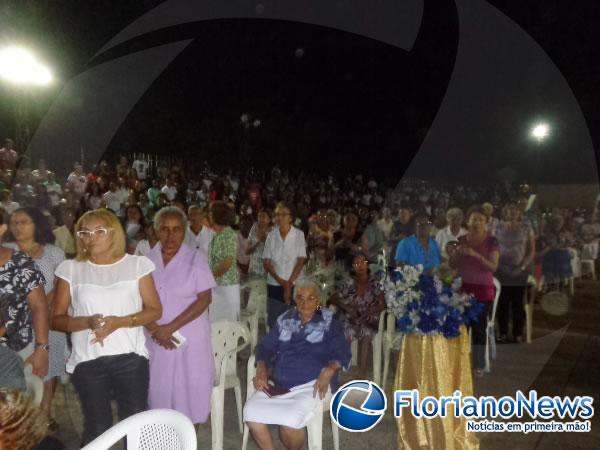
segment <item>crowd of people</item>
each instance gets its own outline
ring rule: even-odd
[[[215,366],[210,341],[210,322],[239,319],[244,300],[240,287],[244,279],[260,278],[266,281],[269,332],[257,347],[256,395],[247,403],[244,415],[260,448],[274,448],[264,424],[279,424],[286,448],[301,448],[304,437],[299,432],[312,412],[310,399],[335,390],[335,373],[350,363],[349,341],[360,341],[360,371],[367,371],[370,342],[377,329],[379,313],[386,308],[384,296],[371,268],[378,266],[422,265],[426,271],[463,278],[463,288],[485,306],[478,324],[473,327],[473,367],[476,375],[483,375],[486,313],[495,296],[494,277],[503,285],[498,307],[499,341],[523,342],[525,291],[530,280],[543,276],[548,287],[559,289],[571,278],[574,252],[587,259],[597,259],[600,224],[597,210],[539,209],[527,186],[439,186],[420,180],[384,181],[359,174],[340,177],[287,171],[275,166],[269,170],[215,171],[206,164],[165,163],[141,154],[121,156],[115,165],[102,161],[87,172],[79,162],[66,177],[57,176],[41,159],[33,168],[27,158],[18,156],[7,139],[0,154],[0,344],[18,353],[45,382],[42,408],[50,415],[56,380],[68,372],[81,401],[84,419],[83,444],[91,441],[112,425],[109,391],[119,405],[120,419],[148,408],[172,408],[183,412],[196,424],[208,420]],[[334,265],[348,274],[324,300],[319,285],[304,276]],[[292,411],[286,403],[264,409],[269,378],[296,400]],[[321,304],[334,305],[336,314]]]

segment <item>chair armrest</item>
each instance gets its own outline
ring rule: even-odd
[[[256,374],[255,359],[255,355],[251,355],[248,360],[247,367],[247,386],[246,399],[247,401],[255,391],[253,380]]]

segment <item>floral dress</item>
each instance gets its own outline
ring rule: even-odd
[[[361,339],[365,336],[371,338],[378,332],[379,312],[373,312],[366,314],[367,311],[375,308],[380,302],[381,288],[378,282],[374,277],[370,277],[367,288],[361,297],[358,292],[355,280],[351,278],[339,284],[336,290],[337,295],[341,303],[345,305],[356,307],[359,320],[350,317],[342,312],[340,319],[344,324],[345,332],[347,339]]]
[[[227,271],[220,277],[215,279],[218,286],[227,286],[239,284],[239,273],[237,267],[237,252],[238,240],[236,232],[229,227],[225,227],[221,232],[216,233],[209,245],[208,260],[211,271],[215,271],[226,257],[232,257],[233,263]]]
[[[15,351],[19,351],[25,348],[33,339],[32,314],[27,298],[31,291],[41,285],[45,285],[45,279],[30,257],[20,251],[13,251],[10,258],[0,269],[0,326],[5,328],[4,336],[0,336],[0,345],[4,345]]]

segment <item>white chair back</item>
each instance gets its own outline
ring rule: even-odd
[[[499,281],[499,280],[494,277],[493,280],[494,285],[495,289],[495,295],[493,303],[491,316],[489,320],[493,325],[495,322],[495,320],[498,303],[501,291],[501,285]]]
[[[498,279],[497,280],[494,276],[493,281],[495,289],[495,295],[492,307],[491,315],[488,316],[487,321],[486,335],[485,352],[485,365],[484,370],[487,372],[491,372],[490,359],[496,359],[495,325],[495,318],[499,299],[501,291],[501,285]]]
[[[128,450],[195,450],[197,446],[196,432],[190,419],[180,412],[167,409],[155,409],[136,414],[118,423],[88,444],[81,450],[107,450],[117,443],[121,438],[126,437]]]
[[[247,327],[239,322],[225,321],[219,321],[211,324],[211,337],[216,370],[215,383],[220,384],[221,377],[229,375],[236,375],[236,363],[237,353],[244,348],[250,343],[250,334]],[[243,340],[242,344],[238,344],[240,339]]]
[[[266,308],[267,288],[266,279],[252,279],[242,285],[242,289],[249,291],[249,300],[246,309],[249,311],[257,312],[260,319],[261,318],[266,317]]]

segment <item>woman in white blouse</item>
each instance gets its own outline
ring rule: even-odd
[[[267,274],[267,295],[268,323],[269,327],[273,327],[278,316],[284,313],[291,306],[294,283],[302,273],[306,259],[306,244],[304,234],[301,230],[293,226],[293,217],[291,207],[282,202],[277,205],[275,212],[277,226],[268,235],[264,246],[263,255],[264,268]]]
[[[67,372],[72,373],[72,381],[81,401],[84,418],[83,446],[112,426],[111,393],[117,401],[120,420],[147,408],[148,384],[149,380],[148,357],[143,326],[160,319],[163,310],[151,276],[155,265],[146,257],[125,254],[125,234],[117,217],[105,208],[87,212],[81,217],[75,226],[76,236],[77,256],[75,260],[64,261],[56,270],[57,282],[55,298],[55,306],[52,324],[52,329],[72,333],[72,351],[67,363]]]

